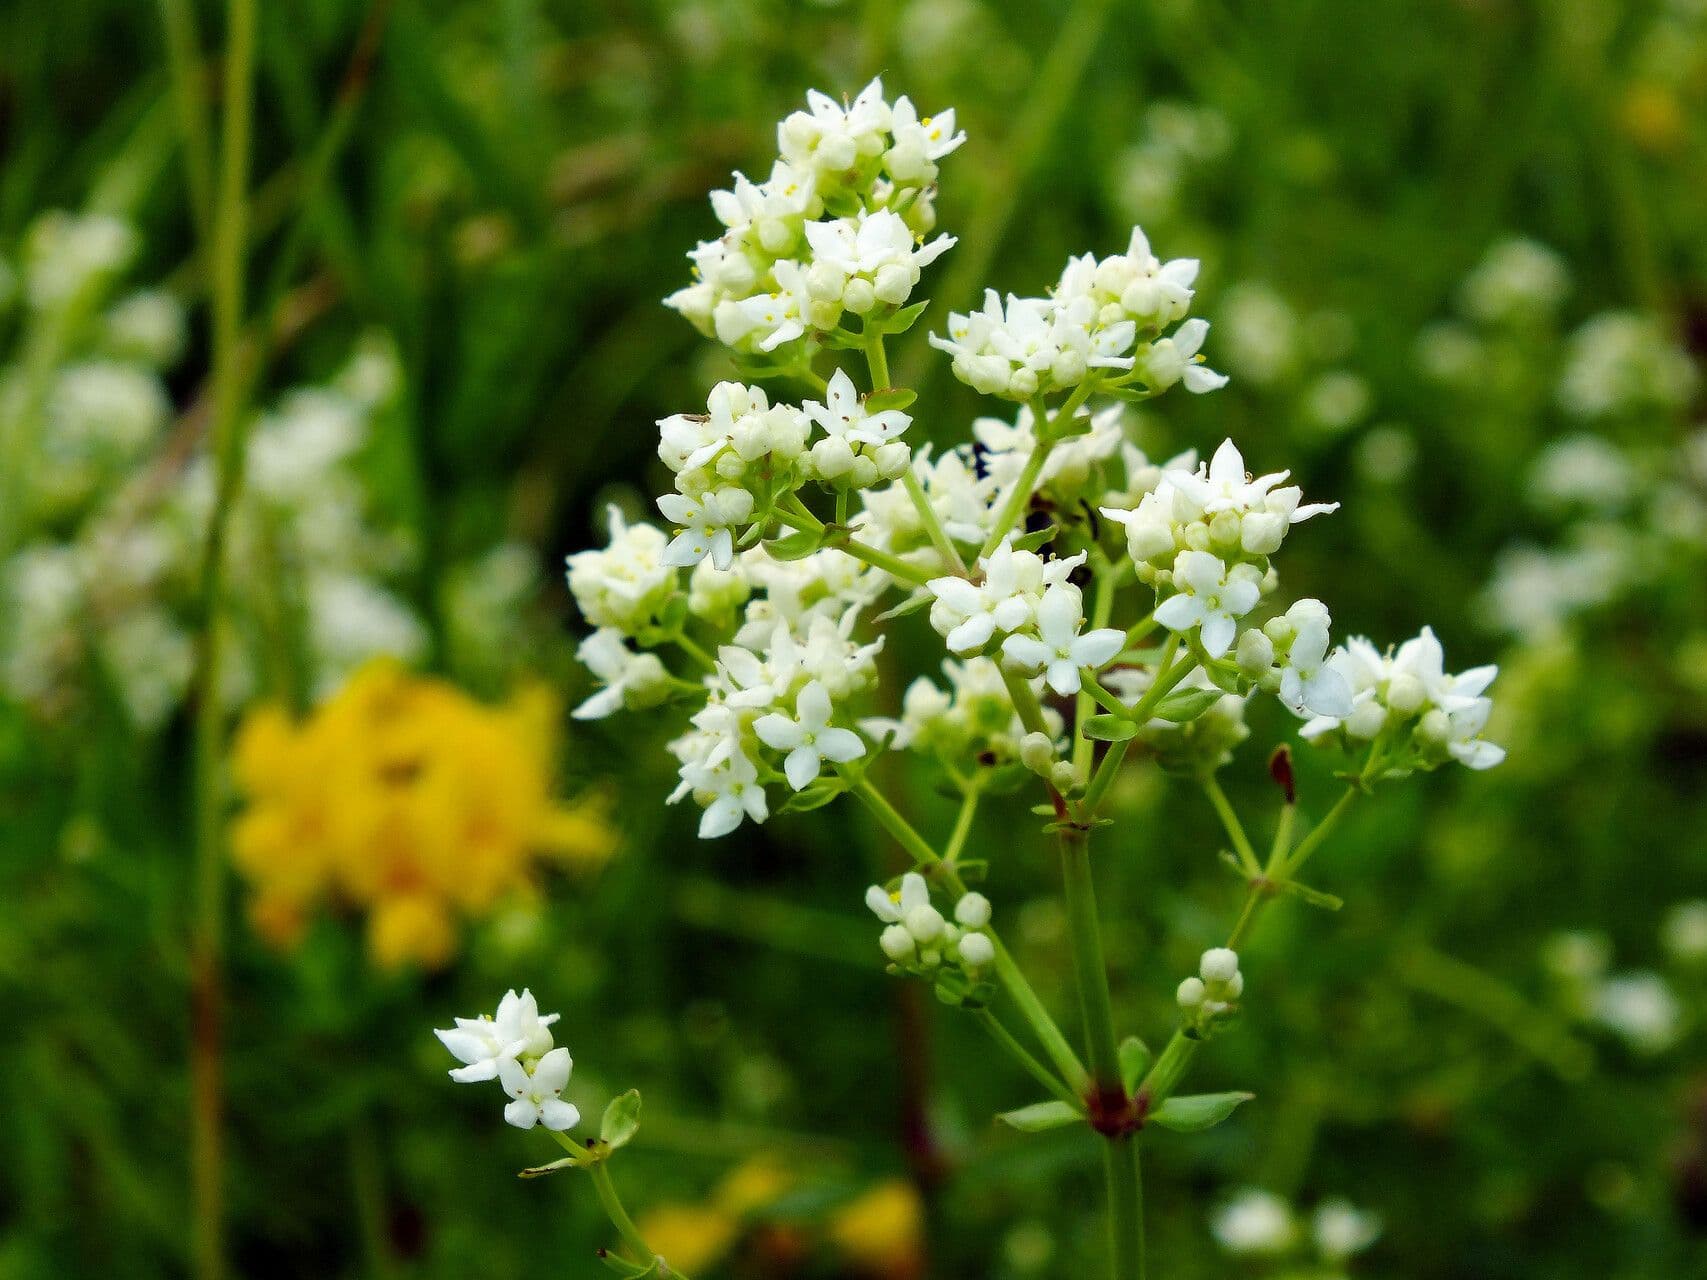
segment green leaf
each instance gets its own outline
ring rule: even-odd
[[[1176,690],[1163,698],[1154,710],[1157,717],[1175,724],[1184,724],[1196,719],[1205,713],[1226,695],[1220,688],[1188,688]]]
[[[1310,905],[1329,911],[1339,911],[1344,904],[1341,898],[1312,888],[1295,881],[1286,880],[1280,883],[1280,888],[1287,893],[1300,898]]]
[[[637,1090],[631,1089],[612,1100],[606,1107],[601,1121],[600,1140],[614,1150],[627,1144],[638,1130],[641,1105],[641,1095]]]
[[[881,322],[884,333],[891,335],[905,333],[913,326],[929,305],[930,300],[926,299],[903,308]]]
[[[1061,1101],[1052,1100],[1038,1103],[1000,1114],[996,1117],[997,1121],[1020,1131],[1030,1133],[1041,1132],[1082,1122],[1083,1117],[1078,1110]]]
[[[822,536],[816,530],[801,530],[790,535],[772,540],[765,544],[766,552],[774,559],[780,561],[793,561],[802,559],[815,553],[822,545]]]
[[[1051,542],[1058,532],[1058,528],[1052,524],[1042,529],[1031,532],[1013,540],[1012,545],[1015,550],[1036,551]]]
[[[917,399],[916,391],[906,388],[889,387],[875,390],[866,394],[863,400],[864,407],[868,412],[873,414],[890,410],[905,410]]]
[[[1139,1037],[1131,1036],[1122,1041],[1118,1048],[1118,1058],[1123,1085],[1128,1095],[1135,1092],[1152,1059],[1151,1051]]]
[[[1242,1104],[1252,1099],[1256,1095],[1245,1092],[1227,1092],[1212,1094],[1177,1096],[1166,1099],[1149,1117],[1149,1121],[1176,1132],[1189,1133],[1202,1132],[1222,1122]]]
[[[847,785],[840,777],[825,777],[815,781],[802,790],[791,795],[777,811],[785,813],[809,812],[825,806],[847,791]]]
[[[929,592],[919,591],[898,605],[879,615],[874,621],[884,622],[912,614],[923,609],[932,603],[933,597]]]
[[[541,1166],[527,1168],[518,1172],[518,1178],[529,1179],[545,1176],[567,1168],[579,1167],[581,1160],[573,1156],[568,1156]]]
[[[1083,723],[1083,731],[1086,737],[1097,740],[1112,742],[1118,742],[1130,739],[1137,733],[1139,726],[1129,719],[1105,713],[1090,717]]]

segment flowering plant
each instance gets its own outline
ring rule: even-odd
[[[1382,782],[1454,762],[1483,770],[1504,754],[1483,738],[1493,667],[1451,675],[1431,630],[1388,652],[1363,639],[1332,647],[1327,605],[1284,596],[1276,560],[1293,528],[1338,506],[1306,501],[1285,470],[1253,478],[1234,442],[1154,463],[1124,436],[1123,404],[1225,385],[1204,361],[1208,322],[1190,315],[1198,263],[1158,258],[1136,228],[1123,254],[1072,258],[1043,297],[998,296],[929,337],[964,384],[1015,406],[1012,419],[979,419],[972,440],[937,454],[913,438],[915,392],[892,384],[887,343],[920,319],[922,270],[955,243],[933,232],[937,169],[963,142],[951,112],[925,118],[874,81],[845,107],[818,93],[778,128],[779,159],[763,184],[740,177],[711,201],[725,231],[693,251],[695,281],[666,302],[731,351],[744,380],[718,383],[703,410],[661,420],[659,454],[674,483],[656,504],[676,532],[611,516],[609,545],[570,557],[569,585],[592,630],[581,655],[602,686],[576,716],[681,707],[687,727],[670,745],[681,779],[670,801],[693,801],[703,839],[850,796],[868,808],[914,863],[904,876],[867,894],[891,973],[930,982],[942,999],[972,1015],[1050,1096],[1000,1117],[1022,1131],[1084,1125],[1104,1138],[1113,1276],[1144,1274],[1139,1148],[1154,1126],[1193,1133],[1218,1123],[1252,1095],[1179,1093],[1196,1052],[1237,1020],[1246,986],[1238,952],[1265,903],[1281,894],[1332,908],[1338,901],[1297,879],[1355,795]],[[1089,852],[1115,777],[1142,757],[1200,785],[1225,826],[1246,902],[1229,935],[1178,988],[1179,1019],[1160,1054],[1115,1029]],[[981,797],[1030,787],[1058,849],[1086,1044],[1081,1058],[996,933],[987,862],[969,857]],[[449,1046],[509,1092],[511,1123],[550,1128],[594,1178],[629,1253],[622,1274],[681,1274],[646,1246],[616,1200],[603,1161],[632,1134],[639,1101],[614,1103],[598,1140],[562,1137],[577,1118],[558,1098],[568,1056],[501,1012]],[[1299,822],[1288,747],[1270,763],[1285,798],[1264,857],[1215,779],[1247,734],[1245,704],[1272,695],[1302,720],[1305,741],[1349,754],[1345,793],[1306,831]],[[920,755],[960,797],[960,813],[946,841],[928,839],[876,787],[869,767],[885,751]],[[942,641],[941,681],[920,673],[885,715],[878,662],[892,620],[919,611]],[[795,404],[754,385],[761,379],[804,390]],[[1018,1017],[1041,1058],[1009,1026]]]

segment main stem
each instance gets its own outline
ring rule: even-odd
[[[601,1205],[625,1246],[639,1263],[649,1263],[659,1256],[648,1245],[622,1204],[611,1179],[605,1161],[597,1160],[586,1166]],[[673,1271],[669,1273],[680,1277],[681,1273]]]
[[[1075,826],[1062,826],[1059,836],[1072,955],[1082,1007],[1092,1079],[1091,1114],[1094,1127],[1099,1114],[1123,1114],[1129,1105],[1121,1078],[1109,987],[1088,848],[1088,830]],[[1136,1144],[1131,1134],[1108,1133],[1104,1158],[1110,1238],[1110,1273],[1114,1280],[1132,1280],[1143,1275],[1144,1259],[1142,1195]]]
[[[223,636],[221,621],[224,545],[232,506],[241,483],[243,377],[240,342],[256,16],[254,0],[229,0],[220,181],[212,228],[212,288],[214,415],[212,438],[218,481],[202,573],[202,623],[193,752],[195,820],[195,912],[192,942],[191,1135],[194,1263],[199,1280],[221,1280],[225,1272],[222,1123],[223,1119],[222,1045],[224,921],[224,719],[222,698]]]

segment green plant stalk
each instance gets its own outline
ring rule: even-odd
[[[1097,813],[1126,756],[1131,740],[1127,739],[1110,744],[1090,781],[1083,797],[1082,807],[1085,812],[1093,816]]]
[[[623,1245],[638,1263],[660,1262],[663,1274],[681,1280],[689,1279],[670,1265],[645,1239],[618,1195],[606,1162],[606,1155],[599,1155],[559,1130],[546,1130],[560,1147],[573,1157],[576,1165],[587,1171],[587,1178],[592,1178],[592,1189],[599,1198],[599,1204],[615,1229]]]
[[[966,565],[937,516],[910,463],[902,472],[901,480],[934,546],[950,571],[961,576],[966,576]],[[864,334],[864,350],[873,391],[889,388],[890,379],[884,335],[881,329],[867,328]]]
[[[219,1280],[225,1273],[223,1158],[222,1046],[224,921],[225,724],[221,699],[224,637],[221,623],[224,547],[232,506],[240,489],[243,455],[241,329],[256,18],[255,0],[229,0],[219,187],[211,225],[213,406],[212,443],[219,477],[202,566],[201,601],[203,611],[193,749],[195,828],[195,909],[192,940],[191,1143],[194,1265],[199,1280]]]
[[[1040,422],[1037,426],[1038,438],[1024,465],[1021,473],[998,513],[991,530],[979,552],[980,559],[990,556],[1011,531],[1031,497],[1042,469],[1054,444],[1043,433],[1043,426]]]
[[[942,854],[943,861],[950,868],[955,868],[964,850],[980,802],[980,792],[974,784],[968,787],[963,797],[962,804],[948,842]]]
[[[1026,679],[1009,670],[1005,665],[1001,665],[1001,677],[1024,727],[1027,731],[1048,734],[1048,729],[1043,717],[1039,701]]]
[[[1144,1280],[1146,1269],[1143,1190],[1140,1147],[1135,1136],[1127,1135],[1105,1141],[1103,1155],[1111,1210],[1109,1219],[1111,1274],[1116,1280]]]
[[[1002,1048],[1036,1081],[1055,1098],[1082,1113],[1084,1102],[1064,1085],[1058,1077],[1026,1050],[987,1008],[975,1010],[975,1018],[997,1044]]]
[[[1251,842],[1242,824],[1213,772],[1205,772],[1200,779],[1201,786],[1220,820],[1235,850],[1242,866],[1250,876],[1259,876],[1262,871]]]
[[[997,977],[1044,1048],[1058,1071],[1074,1090],[1083,1088],[1089,1078],[1085,1068],[992,926],[986,930],[995,951],[993,964]],[[935,850],[865,778],[842,772],[849,781],[851,793],[861,801],[919,866],[941,875],[957,899],[968,891],[956,868],[942,859]]]
[[[202,77],[202,56],[192,0],[159,0],[172,94],[182,137],[184,163],[192,216],[199,234],[206,236],[210,214],[212,153],[207,97]]]
[[[1301,842],[1279,870],[1284,877],[1290,878],[1297,873],[1308,859],[1333,831],[1360,792],[1356,786],[1348,786],[1337,802]]]
[[[1088,848],[1088,830],[1074,826],[1062,826],[1059,837],[1071,951],[1080,997],[1092,1075],[1093,1107],[1125,1107],[1126,1097],[1121,1078],[1109,987]],[[1141,1194],[1129,1138],[1122,1141],[1111,1137],[1104,1157],[1109,1219],[1111,1276],[1116,1280],[1127,1280],[1141,1274],[1143,1228]]]

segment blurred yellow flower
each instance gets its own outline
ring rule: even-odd
[[[505,897],[530,890],[541,858],[590,867],[608,859],[617,841],[603,802],[595,798],[561,806],[552,795],[559,740],[557,700],[543,687],[527,687],[502,706],[486,706],[442,680],[414,675],[392,662],[380,661],[363,668],[301,723],[271,705],[250,712],[236,736],[234,771],[248,804],[232,829],[232,857],[255,891],[249,911],[257,931],[274,945],[289,946],[299,938],[315,905],[342,902],[366,911],[369,952],[382,967],[445,965],[456,951],[461,920],[485,917]]]
[[[827,1234],[843,1256],[865,1272],[891,1280],[903,1280],[922,1272],[924,1225],[923,1207],[917,1189],[908,1181],[897,1178],[881,1182],[841,1208],[830,1221]]]

